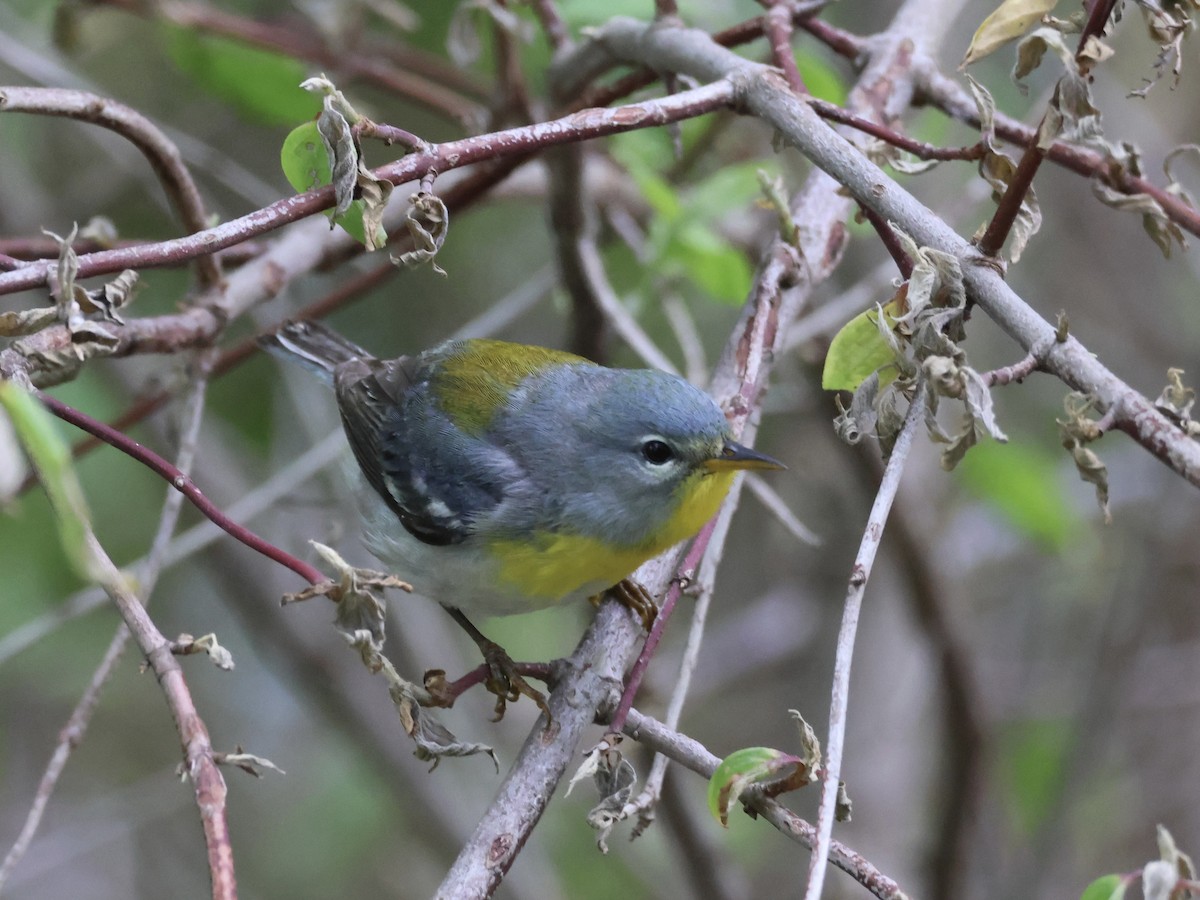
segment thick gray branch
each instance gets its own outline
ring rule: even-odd
[[[1117,377],[1072,336],[1060,343],[1054,341],[1055,329],[1006,284],[1000,272],[979,256],[972,246],[826,124],[789,87],[777,71],[745,59],[715,44],[705,32],[617,17],[595,33],[595,43],[616,58],[664,71],[679,72],[701,80],[730,79],[737,86],[741,108],[771,125],[789,143],[845,187],[856,200],[913,237],[919,245],[932,247],[960,257],[970,298],[1026,351],[1049,346],[1042,359],[1042,367],[1076,390],[1097,396],[1102,411],[1114,409],[1113,422],[1191,483],[1200,487],[1200,446],[1155,409],[1151,401]]]

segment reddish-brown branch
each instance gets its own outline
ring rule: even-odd
[[[356,136],[377,139],[388,145],[398,145],[410,151],[424,151],[429,147],[428,143],[414,134],[398,127],[374,122],[365,118],[360,120],[352,126],[352,131]]]
[[[997,257],[1020,212],[1021,207],[1031,188],[1035,176],[1047,154],[1046,150],[1039,146],[1038,134],[1040,127],[1027,142],[1025,151],[998,205],[995,213],[978,245],[980,252],[987,257]],[[1091,0],[1088,19],[1079,39],[1077,55],[1082,52],[1089,38],[1102,34],[1117,0]]]
[[[210,501],[188,477],[167,460],[123,434],[43,392],[37,391],[36,396],[54,415],[110,444],[148,467],[179,491],[206,517],[233,537],[250,548],[290,569],[313,585],[329,580],[318,570],[269,543],[243,526],[230,520],[215,504]]]
[[[52,238],[46,237],[20,236],[22,237],[0,238],[0,255],[13,258],[18,267],[34,260],[58,258],[60,244]],[[261,254],[265,248],[261,242],[248,241],[222,251],[216,254],[224,267],[236,267]],[[76,253],[82,255],[116,247],[136,247],[154,243],[144,239],[123,239],[107,244],[90,238],[79,238],[70,245]]]
[[[1047,150],[1046,158],[1083,177],[1099,179],[1114,189],[1127,195],[1146,194],[1157,202],[1169,219],[1200,238],[1200,211],[1179,197],[1167,192],[1144,177],[1133,175],[1127,169],[1111,165],[1111,161],[1100,153],[1056,140]],[[917,100],[937,107],[948,115],[977,129],[981,124],[973,101],[954,81],[936,72],[925,72]],[[1002,115],[996,115],[995,134],[1006,142],[1027,146],[1036,139],[1036,129]]]
[[[1016,363],[981,373],[981,378],[987,386],[1004,386],[1014,382],[1018,383],[1040,367],[1041,354],[1032,351]]]
[[[532,0],[531,5],[535,15],[538,19],[552,49],[557,51],[567,46],[570,41],[567,27],[557,8],[552,0]]]
[[[620,702],[611,719],[609,731],[623,731],[625,721],[644,676],[665,631],[666,626],[684,588],[692,581],[710,542],[716,522],[715,516],[703,528],[693,541],[686,555],[680,563],[664,597],[650,632],[628,676]]]
[[[897,266],[902,278],[906,280],[911,277],[913,269],[913,261],[904,250],[892,228],[878,213],[868,207],[860,205],[859,210],[872,226]]]
[[[463,91],[481,97],[486,94],[460,71],[438,61],[432,55],[421,55],[420,59],[406,58],[400,66],[380,58],[383,47],[357,48],[332,48],[316,35],[291,28],[251,19],[218,9],[211,5],[185,3],[145,4],[135,0],[103,0],[105,5],[139,15],[153,15],[185,28],[234,39],[254,46],[307,60],[328,71],[351,79],[360,78],[459,122],[477,121],[483,114],[484,108],[462,96]],[[414,62],[428,71],[420,75]]]
[[[1110,17],[1117,4],[1117,0],[1089,0],[1088,18],[1079,36],[1076,54],[1076,59],[1082,62],[1081,55],[1089,40],[1094,37],[1099,39],[1107,26]]]
[[[445,706],[450,706],[466,691],[487,681],[491,676],[491,668],[485,663],[471,670],[458,679],[439,686],[437,690],[438,699],[445,701]],[[512,668],[516,674],[537,679],[550,685],[554,676],[554,667],[553,663],[514,662]]]
[[[1028,144],[985,232],[978,242],[978,248],[985,257],[997,257],[1006,240],[1032,186],[1033,180],[1047,153],[1037,146],[1036,137]]]
[[[798,67],[791,43],[793,31],[793,18],[786,0],[773,0],[764,18],[764,29],[770,48],[772,61],[783,73],[790,87],[798,94],[804,95],[808,92]]]
[[[912,139],[893,129],[853,114],[836,105],[823,100],[814,98],[809,101],[813,109],[824,119],[846,125],[925,160],[961,160],[972,161],[982,159],[986,152],[986,145],[981,141],[968,146],[944,148]]]
[[[200,232],[208,225],[209,217],[199,190],[174,143],[153,123],[140,113],[118,102],[86,92],[56,88],[13,86],[0,89],[0,111],[69,118],[94,124],[112,131],[129,141],[142,153],[154,171],[187,230],[192,233]],[[197,260],[199,279],[204,287],[217,285],[221,278],[220,266],[215,256],[207,255]]]
[[[809,32],[836,52],[852,60],[858,60],[865,48],[865,42],[856,36],[828,25],[815,17],[822,4],[795,5],[791,11],[793,25]],[[606,106],[655,82],[660,76],[649,69],[642,68],[632,72],[609,85],[592,89],[583,93],[571,109]],[[729,48],[743,45],[766,35],[766,15],[747,20],[713,35],[712,40],[718,45]]]
[[[720,81],[668,97],[610,109],[585,109],[554,120],[432,146],[424,153],[414,153],[375,170],[375,174],[397,185],[470,164],[526,154],[555,146],[688,119],[729,106],[736,92],[729,81]],[[190,236],[141,247],[107,250],[79,257],[78,277],[83,278],[133,268],[158,267],[212,253],[334,206],[334,188],[328,186],[281,200],[251,213]],[[52,267],[43,262],[0,274],[0,295],[44,285]]]

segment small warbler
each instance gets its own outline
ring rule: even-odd
[[[573,598],[591,596],[622,581],[642,563],[696,533],[716,511],[738,470],[783,468],[776,460],[734,442],[726,419],[711,397],[678,377],[660,371],[605,368],[566,352],[492,340],[451,340],[414,356],[382,361],[317,322],[296,321],[261,339],[266,349],[299,362],[333,384],[344,429],[365,482],[358,494],[367,548],[420,593],[443,604],[480,639],[461,614],[504,615],[535,610]]]

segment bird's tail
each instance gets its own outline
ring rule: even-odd
[[[295,320],[282,323],[276,332],[259,337],[258,344],[275,356],[297,363],[314,372],[324,380],[332,383],[335,369],[341,364],[355,360],[370,360],[372,355],[319,322],[308,320]]]

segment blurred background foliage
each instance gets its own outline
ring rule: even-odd
[[[994,392],[1009,445],[981,445],[950,475],[925,441],[912,459],[858,636],[845,773],[856,817],[836,833],[917,897],[950,882],[967,898],[1073,897],[1099,873],[1132,869],[1153,855],[1153,824],[1166,823],[1183,849],[1200,852],[1200,555],[1197,493],[1118,433],[1096,446],[1111,471],[1113,524],[1106,526],[1057,439],[1064,386],[1043,375]],[[184,667],[218,750],[241,745],[287,770],[255,780],[227,771],[239,882],[250,897],[428,896],[500,781],[486,759],[449,760],[431,775],[414,759],[380,682],[365,673],[329,625],[332,612],[318,601],[280,610],[277,599],[296,579],[229,540],[220,540],[164,573],[151,610],[164,634],[217,632],[239,666],[229,675],[193,658]],[[742,745],[795,746],[787,708],[799,708],[823,736],[840,600],[877,479],[877,451],[841,446],[832,431],[833,398],[818,389],[823,349],[845,317],[820,323],[820,307],[856,295],[861,307],[888,299],[895,271],[868,227],[848,222],[856,238],[775,376],[758,444],[791,467],[771,482],[822,545],[801,546],[752,498],[744,497],[723,566],[704,656],[681,728],[721,756]],[[97,4],[64,4],[55,42],[55,4],[10,0],[0,7],[0,82],[84,88],[132,105],[177,139],[215,215],[228,220],[290,193],[278,163],[282,138],[317,107],[296,85],[317,67]],[[794,189],[807,169],[752,120],[712,117],[683,125],[681,158],[664,132],[638,132],[589,146],[590,161],[612,180],[606,221],[636,218],[642,241],[607,240],[604,257],[626,306],[679,366],[707,372],[735,321],[772,215],[757,204],[756,169],[779,172]],[[202,896],[208,870],[191,793],[175,777],[179,746],[154,680],[127,654],[51,804],[40,836],[12,880],[14,898]],[[1074,334],[1133,386],[1156,397],[1172,365],[1200,375],[1200,296],[1195,248],[1164,260],[1136,219],[1099,207],[1084,179],[1047,166],[1036,181],[1046,224],[1008,280],[1045,317],[1066,311]],[[601,857],[584,822],[588,796],[558,797],[497,897],[799,897],[808,855],[765,825],[735,814],[727,833],[707,816],[701,779],[673,770],[658,825]],[[5,507],[0,528],[0,843],[15,838],[52,745],[118,623],[106,604],[78,617],[63,615],[84,588],[67,569],[44,498],[34,489]],[[526,171],[454,221],[435,272],[406,270],[330,318],[335,327],[384,356],[433,345],[517,294],[554,261],[542,176]],[[58,231],[103,214],[127,237],[170,237],[178,228],[143,160],[124,141],[91,126],[44,117],[0,115],[0,239]],[[338,426],[329,396],[257,358],[211,384],[194,478],[215,501],[227,506]],[[1109,138],[1136,141],[1153,178],[1166,152],[1200,133],[1199,72],[1136,101],[1124,96],[1148,75],[1154,54],[1132,12],[1112,39],[1117,52],[1095,82]],[[78,463],[101,540],[121,565],[146,553],[165,486],[127,458],[104,448]],[[308,537],[333,542],[363,563],[336,465],[248,524],[281,546],[304,555]],[[357,15],[348,27],[443,59],[457,4],[416,0],[417,27],[404,36],[356,4],[222,2],[224,11],[310,27]],[[390,652],[405,675],[474,665],[472,649],[437,610],[393,597]],[[94,363],[55,395],[101,419],[118,415],[135,395],[178,378],[180,360],[140,357]],[[946,164],[902,183],[965,235],[991,214],[986,190],[968,164]],[[521,660],[567,654],[591,609],[582,607],[490,622],[486,630]],[[329,70],[363,112],[437,142],[479,128]],[[466,697],[446,720],[462,737],[493,742],[506,765],[534,721],[526,702],[493,727],[486,697]],[[569,303],[553,288],[505,324],[496,336],[563,347],[569,333]],[[304,278],[231,329],[230,340],[282,319],[376,259]],[[1052,76],[1036,72],[1027,96],[1009,83],[1004,52],[973,69],[1007,113],[1035,122]],[[852,70],[802,33],[795,42],[807,82],[836,102],[853,82]],[[150,269],[132,315],[170,312],[187,298],[189,272]],[[671,688],[685,630],[683,616],[669,635],[637,705],[656,716]],[[1013,362],[1021,354],[979,314],[969,323],[971,361],[980,370]],[[618,14],[649,16],[647,0],[560,0],[572,32]],[[759,13],[754,2],[695,2],[681,4],[686,21],[714,31]],[[912,136],[940,144],[970,144],[976,136],[932,110],[915,110],[906,124]],[[861,34],[883,29],[896,3],[836,4],[826,18]],[[990,3],[966,2],[938,61],[951,71]],[[515,10],[532,35],[521,64],[536,97],[551,53],[524,5]],[[494,47],[485,39],[461,91],[475,105],[491,96]],[[169,449],[176,424],[167,413],[131,431],[148,446]],[[687,310],[699,337],[686,360],[664,303]],[[946,653],[968,713],[947,703]],[[863,896],[851,881],[835,875],[826,896]],[[801,815],[815,817],[815,790],[792,796]],[[1195,157],[1177,164],[1184,184],[1200,185]],[[636,365],[636,356],[613,339],[609,362]],[[368,145],[368,162],[382,164],[395,150]],[[27,295],[0,300],[5,309],[43,302]]]

